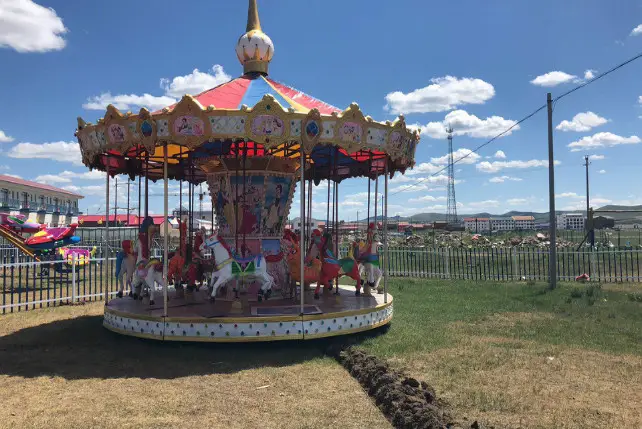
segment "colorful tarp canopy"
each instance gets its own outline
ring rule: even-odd
[[[252,107],[262,100],[265,95],[272,95],[279,104],[286,109],[290,108],[302,113],[307,113],[315,107],[321,114],[328,115],[341,112],[339,108],[333,106],[286,85],[275,81],[258,73],[249,73],[201,93],[193,97],[197,101],[204,106],[212,105],[217,109],[240,110],[243,105]]]

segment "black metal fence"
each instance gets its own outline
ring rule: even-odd
[[[46,307],[68,304],[81,301],[92,301],[104,299],[105,293],[112,295],[118,291],[114,274],[115,258],[107,258],[98,251],[90,264],[79,266],[74,266],[59,259],[36,262],[31,258],[25,255],[19,254],[17,258],[13,255],[4,254],[0,259],[0,282],[2,286],[0,302],[1,313],[17,312]]]
[[[389,276],[394,277],[423,277],[432,278],[505,281],[512,280],[530,280],[549,281],[549,254],[548,249],[523,247],[525,248],[425,248],[419,249],[389,248]],[[588,274],[592,280],[603,282],[642,282],[640,268],[642,256],[642,251],[633,249],[625,250],[575,251],[570,249],[560,249],[557,253],[556,264],[558,281],[574,281],[579,275]]]
[[[1,314],[84,301],[103,300],[106,294],[113,295],[118,291],[115,276],[115,254],[112,249],[108,255],[106,247],[98,246],[95,257],[90,264],[74,268],[60,260],[36,262],[32,259],[14,250],[0,254],[0,283],[2,290],[0,301]],[[426,278],[506,281],[525,280],[548,281],[548,254],[547,249],[529,248],[490,248],[486,249],[446,248],[389,248],[389,276],[394,277],[409,277]],[[576,252],[569,250],[559,250],[557,256],[558,281],[573,281],[576,277],[586,273],[593,280],[603,282],[641,282],[640,265],[642,250],[621,250]],[[347,249],[342,248],[342,254],[346,255]]]

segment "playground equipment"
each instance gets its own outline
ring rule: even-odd
[[[74,264],[78,267],[86,266],[94,256],[96,251],[95,247],[91,250],[65,247],[80,242],[80,238],[74,235],[77,225],[73,224],[67,227],[48,228],[43,225],[29,221],[24,215],[12,215],[2,213],[0,217],[0,236],[28,256],[38,261],[49,258],[57,259],[58,256],[68,267]],[[31,237],[23,238],[22,233],[31,233]],[[62,269],[59,264],[54,264],[55,269]]]
[[[267,69],[275,51],[272,40],[261,30],[256,0],[249,0],[247,31],[237,42],[236,52],[245,74],[196,96],[185,95],[178,103],[153,113],[143,108],[138,114],[124,114],[110,104],[103,118],[93,125],[79,118],[76,134],[85,166],[107,172],[105,203],[109,213],[109,179],[120,174],[144,178],[145,218],[148,214],[148,180],[164,180],[164,219],[168,219],[168,180],[179,180],[182,212],[182,183],[188,182],[188,228],[180,229],[181,243],[178,249],[169,249],[169,221],[164,221],[162,261],[149,262],[149,233],[141,233],[137,258],[140,269],[134,274],[132,284],[145,283],[150,290],[150,300],[134,300],[119,296],[105,304],[104,327],[123,334],[163,340],[194,341],[248,341],[306,339],[345,334],[376,328],[392,319],[392,297],[387,292],[384,264],[382,294],[355,294],[354,288],[340,287],[337,276],[347,273],[357,281],[357,291],[361,286],[360,267],[375,262],[341,257],[338,251],[339,211],[339,182],[360,176],[368,182],[368,223],[370,219],[370,186],[375,183],[374,217],[376,221],[379,176],[386,180],[382,207],[384,255],[386,251],[387,189],[389,177],[414,166],[414,155],[420,136],[407,128],[403,116],[392,122],[377,122],[363,114],[355,102],[344,111],[269,78]],[[194,209],[194,186],[207,183],[218,230],[196,236],[191,229]],[[326,226],[319,243],[309,243],[312,185],[328,181]],[[300,238],[285,230],[297,184],[300,192]],[[305,288],[308,279],[335,290],[335,295],[315,294]],[[153,298],[158,284],[163,292],[162,306]],[[292,279],[301,283],[297,295],[290,286]],[[209,289],[201,288],[205,277],[211,277]],[[304,255],[303,249],[314,250],[315,255]],[[193,292],[183,294],[184,284]],[[210,249],[213,257],[201,257]]]

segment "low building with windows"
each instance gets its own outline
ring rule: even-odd
[[[557,228],[564,230],[580,230],[580,231],[585,229],[585,216],[580,213],[564,213],[557,216],[556,220],[557,222]]]
[[[514,229],[517,230],[535,230],[535,218],[532,216],[526,215],[528,216],[512,216],[512,220],[515,222]]]
[[[487,232],[491,230],[491,223],[489,218],[483,218],[471,217],[469,218],[464,218],[464,228],[468,231],[474,233],[478,233]]]
[[[494,231],[511,231],[515,229],[515,221],[510,217],[492,217],[490,219],[491,229]]]
[[[84,196],[69,191],[48,185],[21,179],[12,176],[0,175],[0,212],[25,215],[31,221],[46,225],[50,227],[61,226],[77,223],[79,214],[78,203]]]

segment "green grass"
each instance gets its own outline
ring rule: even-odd
[[[440,397],[450,403],[454,416],[478,420],[497,429],[520,428],[540,429],[554,427],[573,428],[638,427],[640,422],[639,405],[642,401],[640,386],[642,369],[642,302],[638,301],[641,285],[621,284],[563,284],[554,291],[547,290],[547,285],[533,282],[511,283],[395,279],[390,282],[390,291],[394,297],[394,318],[387,334],[367,339],[360,345],[372,353],[383,357],[413,376],[432,384]]]
[[[394,280],[390,281],[390,292],[395,298],[395,314],[389,334],[365,341],[364,346],[380,356],[391,356],[434,350],[448,346],[459,339],[459,331],[448,328],[457,322],[464,322],[468,333],[475,332],[480,335],[500,336],[555,345],[570,345],[610,353],[629,353],[642,355],[642,303],[630,298],[631,293],[583,284],[563,284],[554,291],[548,291],[545,284],[518,284],[487,282],[477,283],[462,281],[438,281],[411,279]],[[547,317],[530,317],[525,320],[507,324],[483,323],[503,313],[529,313],[535,316],[546,313]]]

